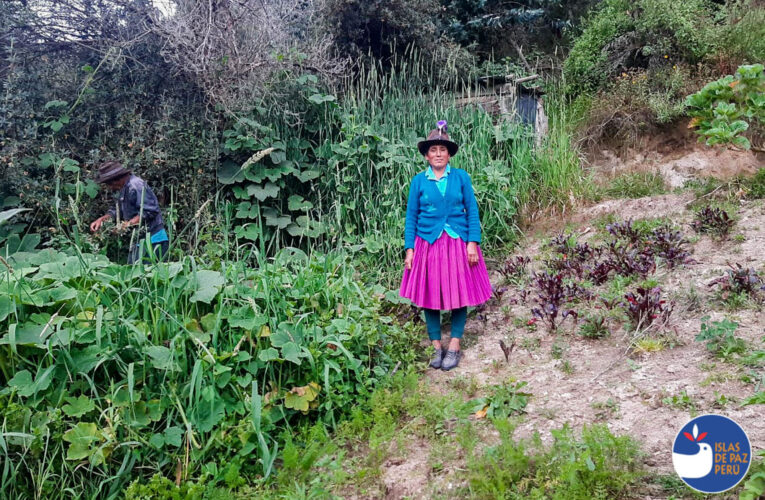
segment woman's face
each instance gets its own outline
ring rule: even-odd
[[[438,169],[445,168],[449,161],[450,157],[448,150],[445,145],[432,145],[428,150],[426,157],[426,159],[431,166]]]

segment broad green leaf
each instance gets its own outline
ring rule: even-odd
[[[256,315],[250,306],[246,305],[238,308],[233,311],[232,315],[228,317],[228,324],[232,327],[242,328],[246,330],[253,330],[267,323],[268,318],[262,315]]]
[[[301,364],[301,352],[299,347],[293,342],[288,342],[281,347],[282,357],[287,360],[299,365]]]
[[[294,340],[287,331],[280,329],[275,332],[271,333],[270,337],[271,343],[274,347],[281,347],[290,342]]]
[[[46,263],[41,264],[39,272],[35,277],[35,279],[50,279],[64,281],[74,278],[80,277],[85,273],[78,258],[74,256],[70,256],[61,261]]]
[[[197,429],[201,432],[210,432],[223,418],[225,414],[225,409],[224,402],[212,386],[206,386],[202,391],[202,398],[197,403],[191,412],[192,419]]]
[[[260,236],[259,226],[253,223],[249,223],[242,226],[236,226],[234,230],[237,237],[246,239],[252,241],[257,241]]]
[[[76,373],[81,373],[88,374],[105,358],[106,354],[103,348],[95,345],[91,345],[83,349],[73,349],[71,352],[71,360],[73,364],[70,369]]]
[[[268,348],[260,351],[258,355],[258,359],[264,362],[268,362],[274,360],[279,359],[279,354],[277,350],[272,347]]]
[[[142,401],[138,401],[132,406],[125,408],[124,413],[125,419],[132,427],[143,427],[148,425],[152,420],[149,408],[146,403]]]
[[[322,388],[316,382],[312,382],[305,386],[292,388],[285,396],[285,407],[295,409],[305,413],[309,410],[310,403],[316,400]]]
[[[10,219],[14,216],[25,211],[31,210],[26,208],[17,208],[13,209],[0,211],[0,224],[2,224],[6,221]]]
[[[302,182],[306,182],[318,178],[321,174],[319,170],[309,169],[310,170],[305,170],[301,172],[296,173],[295,176]]]
[[[291,195],[288,199],[288,209],[292,211],[305,210],[309,210],[314,207],[311,202],[305,201],[303,197],[298,195]]]
[[[64,107],[68,105],[68,101],[58,100],[52,100],[45,103],[45,109],[57,108]]]
[[[151,363],[156,369],[163,370],[167,370],[171,371],[176,369],[175,363],[174,363],[172,351],[168,348],[164,346],[150,346],[145,349],[146,354],[151,358]]]
[[[82,395],[77,398],[71,397],[64,398],[69,403],[62,407],[62,411],[67,415],[71,417],[79,417],[95,409],[93,401],[86,396]]]
[[[222,163],[217,172],[218,181],[222,184],[232,184],[243,181],[245,177],[245,174],[240,165],[232,160],[227,160]]]
[[[269,181],[263,186],[255,184],[250,184],[247,188],[247,192],[250,196],[254,196],[256,198],[260,201],[264,201],[268,198],[274,198],[278,196],[280,190],[279,186],[275,185],[274,183]]]
[[[136,403],[141,399],[141,392],[133,392],[132,397],[130,392],[126,386],[122,386],[117,389],[112,398],[112,404],[117,407],[126,407]]]
[[[249,202],[245,201],[237,204],[237,209],[235,213],[235,217],[239,218],[248,219],[253,219],[257,217],[259,211],[257,205],[253,205]]]
[[[301,236],[316,238],[325,232],[325,228],[321,222],[310,219],[305,216],[298,216],[295,223],[291,224],[287,227],[287,231],[294,237]]]
[[[288,215],[282,215],[278,214],[275,210],[271,209],[267,209],[263,211],[265,218],[266,225],[271,226],[275,226],[282,229],[288,226],[292,221],[291,217]]]
[[[69,172],[79,172],[80,168],[78,162],[74,160],[67,158],[62,161],[61,165],[63,170]]]
[[[149,440],[149,444],[151,444],[154,448],[159,449],[163,448],[165,443],[165,439],[163,435],[155,433],[156,434],[152,434],[151,438]]]
[[[330,94],[321,94],[317,93],[308,97],[309,101],[316,104],[321,104],[325,102],[332,102],[336,100],[335,96]]]
[[[10,255],[25,252],[29,252],[33,255],[38,252],[32,253],[39,244],[41,240],[41,235],[34,233],[24,235],[21,239],[18,234],[13,234],[6,239],[6,244],[4,248],[0,248],[0,255]]]
[[[201,318],[200,321],[205,331],[206,332],[210,333],[214,331],[217,325],[217,318],[216,314],[212,313],[208,313]]]
[[[53,333],[54,329],[52,326],[46,328],[46,325],[41,325],[28,322],[16,328],[14,339],[14,344],[19,345],[41,347],[45,347],[45,340]],[[11,336],[9,332],[0,339],[0,345],[7,345],[11,344]]]
[[[249,373],[247,373],[243,376],[238,376],[237,379],[237,383],[243,388],[249,387],[252,382],[252,375]]]
[[[63,440],[70,443],[67,453],[66,460],[82,460],[96,454],[97,449],[103,438],[102,434],[94,423],[89,423],[81,422],[68,431],[63,436]],[[92,465],[98,465],[98,460]]]
[[[270,153],[270,157],[273,163],[278,165],[286,160],[286,153],[283,151],[276,150]]]
[[[35,392],[31,374],[28,370],[21,370],[15,374],[8,383],[8,387],[15,388],[19,396],[26,397],[32,396]]]
[[[4,320],[14,311],[15,307],[14,302],[9,296],[5,295],[0,295],[0,321]]]
[[[182,444],[182,439],[183,433],[182,429],[176,426],[171,426],[166,429],[164,433],[164,442],[169,445],[176,447],[180,447]]]
[[[195,291],[189,300],[193,302],[203,302],[209,304],[219,292],[225,281],[220,272],[209,270],[201,270],[194,273],[192,282],[193,282]]]

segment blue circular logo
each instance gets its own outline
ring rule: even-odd
[[[737,485],[746,475],[751,462],[751,447],[748,437],[741,427],[730,418],[718,415],[709,414],[693,418],[680,429],[675,439],[672,451],[672,460],[676,472],[689,487],[703,493],[718,493],[726,491]]]

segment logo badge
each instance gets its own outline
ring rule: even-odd
[[[693,418],[680,429],[675,439],[672,451],[672,460],[676,473],[689,487],[703,493],[718,493],[726,491],[737,485],[746,475],[751,462],[751,447],[748,437],[741,427],[730,418],[718,415],[709,414]]]

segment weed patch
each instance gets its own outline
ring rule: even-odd
[[[615,437],[605,426],[595,425],[583,428],[581,438],[577,439],[568,426],[552,431],[554,443],[546,449],[537,435],[531,442],[512,440],[514,425],[511,421],[503,420],[494,422],[500,434],[500,443],[469,456],[466,477],[469,485],[463,497],[479,499],[518,498],[564,498],[571,499],[616,498],[626,494],[644,474],[639,462],[640,454],[638,444],[629,437]]]

